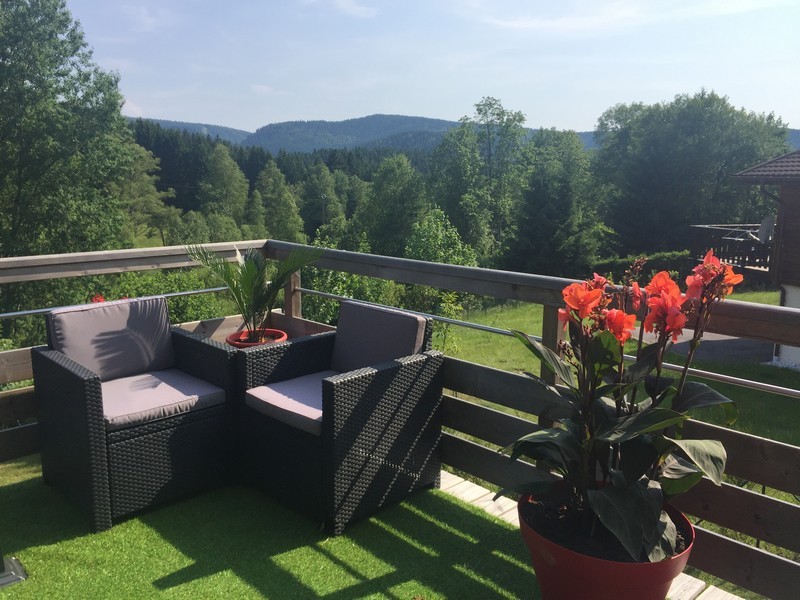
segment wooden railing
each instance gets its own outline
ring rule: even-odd
[[[527,377],[448,357],[444,364],[445,393],[442,415],[446,431],[440,448],[444,464],[496,486],[507,486],[542,474],[532,465],[511,461],[496,450],[535,428],[549,425],[543,417],[549,404],[539,388]],[[566,279],[432,263],[327,249],[317,263],[319,267],[407,283],[541,304],[544,308],[543,341],[553,347],[558,337],[557,311]],[[718,487],[705,481],[679,499],[679,508],[701,519],[757,540],[780,546],[796,556],[800,551],[800,506],[730,484]],[[800,563],[739,540],[726,537],[699,524],[697,540],[690,565],[771,598],[793,598],[800,587]],[[800,496],[800,448],[694,421],[686,427],[687,436],[722,439],[729,455],[727,472],[733,477]],[[94,273],[106,268],[112,271],[187,265],[189,261],[181,247],[119,253],[88,253],[76,260],[51,257],[27,257],[23,259],[0,259],[0,282]],[[708,330],[795,346],[800,338],[800,310],[728,301],[717,306]],[[35,452],[39,445],[34,422],[0,431],[0,462]],[[34,398],[30,388],[0,393],[0,424],[36,419]],[[302,320],[302,286],[297,276],[287,290],[285,306],[286,324],[297,335],[316,331],[318,326]],[[0,383],[30,379],[29,349],[0,353]],[[236,319],[222,319],[185,326],[218,337],[238,326]],[[262,249],[269,258],[284,258],[297,245],[269,240]],[[535,421],[508,413],[509,409],[530,415]],[[216,249],[232,252],[233,244],[220,244]]]

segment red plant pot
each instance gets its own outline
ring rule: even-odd
[[[247,341],[250,336],[250,330],[236,332],[227,336],[225,341],[230,345],[239,348],[244,348],[269,343],[281,342],[288,339],[287,333],[281,330],[273,329],[262,329],[258,330],[263,341],[251,342],[253,341]]]
[[[521,496],[518,505],[519,523],[523,539],[529,551],[543,600],[582,600],[589,598],[596,600],[665,600],[674,577],[678,576],[686,566],[696,534],[689,520],[679,511],[667,505],[665,510],[681,532],[691,532],[686,549],[679,554],[660,562],[632,563],[610,561],[578,553],[557,544],[542,536],[529,526],[522,517],[523,503],[527,502],[530,496]]]

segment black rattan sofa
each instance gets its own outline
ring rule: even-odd
[[[430,350],[432,321],[410,313],[356,302],[342,302],[337,331],[238,351],[237,362],[240,396],[240,462],[246,480],[267,489],[278,498],[317,517],[330,533],[339,534],[351,520],[372,514],[381,507],[400,501],[419,488],[438,486],[441,466],[437,453],[441,431],[439,412],[442,390],[441,369],[443,354]]]
[[[40,426],[42,469],[45,482],[62,490],[77,504],[90,513],[95,530],[107,529],[120,518],[148,507],[223,482],[225,473],[230,473],[235,375],[233,350],[227,346],[170,327],[165,298],[157,297],[83,305],[56,310],[47,315],[48,346],[32,349],[32,362]]]

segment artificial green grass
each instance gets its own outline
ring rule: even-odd
[[[326,538],[313,521],[272,500],[260,491],[243,487],[222,488],[152,510],[101,533],[90,533],[88,519],[76,511],[60,494],[42,483],[38,455],[0,465],[0,544],[5,555],[18,557],[30,575],[28,580],[0,590],[0,598],[331,598],[395,598],[427,600],[438,598],[535,598],[535,581],[518,529],[437,490],[420,492],[407,501],[353,525],[344,536]]]

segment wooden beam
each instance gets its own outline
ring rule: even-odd
[[[541,417],[557,418],[566,416],[564,405],[554,400],[546,389],[530,377],[509,372],[450,357],[445,357],[443,371],[445,388],[503,406]]]
[[[720,486],[715,486],[709,479],[704,479],[689,491],[670,501],[674,506],[684,512],[732,530],[795,552],[800,552],[800,505],[793,504],[737,486],[724,483]]]
[[[446,427],[501,447],[506,446],[525,434],[541,429],[541,427],[529,420],[521,418],[472,402],[445,395],[442,404],[442,426]]]
[[[689,565],[739,586],[763,595],[773,600],[796,600],[800,586],[800,563],[772,554],[699,527],[695,526],[696,538],[689,560]]]
[[[123,272],[182,267],[198,266],[187,256],[184,245],[163,247],[130,249],[17,257],[0,258],[0,283],[8,283]],[[222,255],[230,261],[235,257],[235,249],[260,248],[264,246],[265,240],[203,244],[203,246]]]
[[[728,455],[726,473],[730,475],[796,495],[800,494],[800,447],[798,447],[690,419],[684,425],[684,437],[695,439],[715,439],[722,442]]]
[[[553,478],[550,474],[537,468],[531,464],[518,461],[511,461],[508,456],[502,455],[496,451],[444,432],[440,445],[440,455],[442,462],[452,467],[469,473],[485,481],[500,487],[510,487],[530,481]]]
[[[39,452],[40,447],[38,423],[34,423],[3,430],[0,430],[0,462],[12,460]]]
[[[16,423],[25,419],[37,418],[37,408],[33,386],[26,386],[28,387],[19,388],[0,392],[0,424],[9,424]]]
[[[30,354],[30,347],[5,351],[0,352],[0,384],[29,380],[33,377],[32,372]]]

